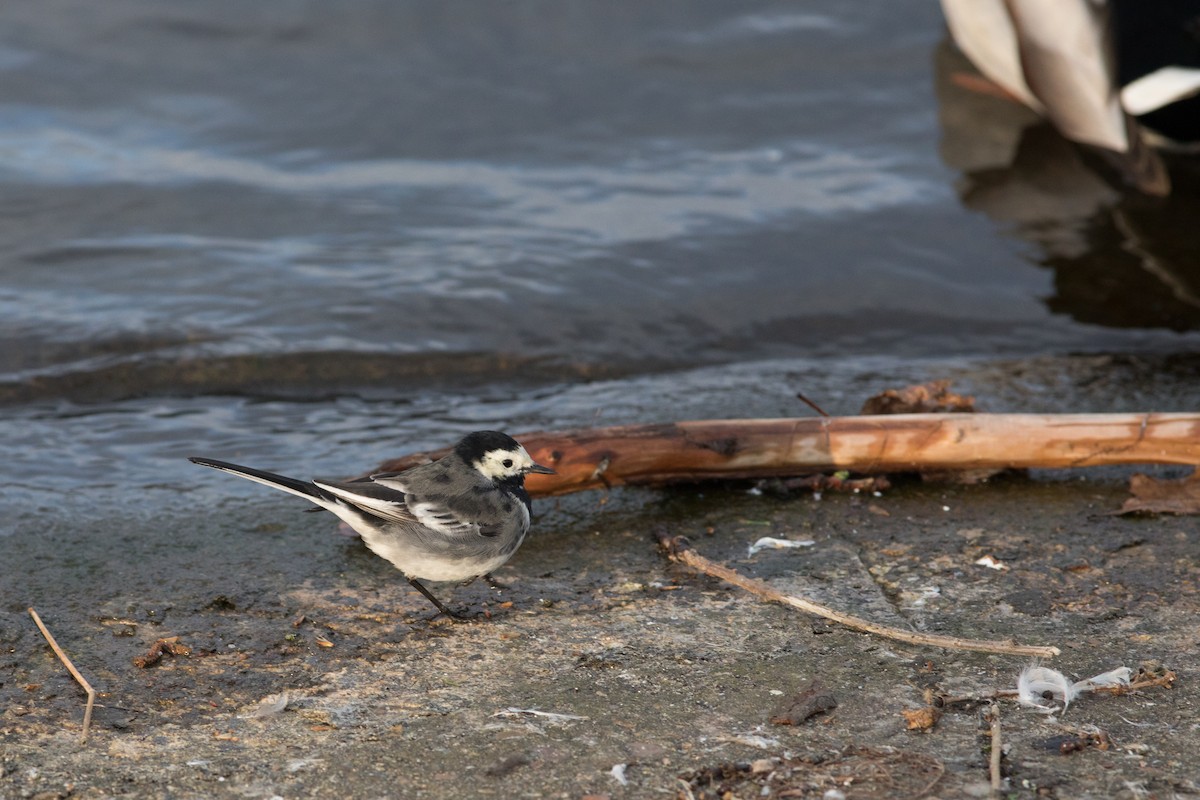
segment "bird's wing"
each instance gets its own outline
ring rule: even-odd
[[[418,524],[443,535],[457,538],[477,536],[482,533],[479,525],[463,518],[452,510],[441,496],[431,494],[427,496],[415,493],[395,474],[372,475],[370,479],[344,483],[331,483],[315,481],[317,485],[346,502],[386,520],[413,525]]]
[[[450,537],[462,538],[483,535],[494,535],[483,532],[479,524],[462,518],[441,502],[413,498],[409,508],[414,516],[426,527]]]
[[[385,520],[413,525],[421,521],[411,510],[405,492],[371,481],[357,481],[342,483],[314,480],[314,484],[348,505]]]
[[[454,466],[447,458],[435,462],[417,466],[401,472],[376,473],[369,477],[372,482],[405,495],[409,512],[425,527],[449,537],[460,538],[496,535],[487,531],[487,504],[476,491],[464,492],[462,485],[454,476]]]

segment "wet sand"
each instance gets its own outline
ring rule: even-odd
[[[903,711],[919,708],[926,685],[957,695],[1012,687],[1026,659],[916,647],[861,634],[773,605],[662,559],[652,537],[660,526],[690,537],[698,551],[776,586],[888,624],[956,635],[1058,645],[1064,653],[1049,663],[1074,679],[1150,661],[1178,672],[1176,685],[1121,696],[1088,695],[1054,718],[1002,702],[1003,772],[1017,795],[1136,797],[1197,795],[1200,697],[1190,673],[1198,651],[1194,621],[1200,608],[1194,519],[1109,517],[1125,494],[1118,476],[1080,474],[1001,478],[969,488],[904,481],[880,497],[745,492],[745,486],[591,493],[538,504],[538,532],[499,576],[508,589],[441,587],[444,595],[492,615],[467,625],[433,619],[425,601],[355,540],[335,535],[326,515],[305,514],[286,498],[233,502],[191,518],[97,519],[86,529],[51,529],[5,543],[10,556],[29,565],[7,592],[1,623],[0,795],[7,797],[543,797],[770,796],[819,797],[837,775],[858,777],[846,796],[912,796],[933,779],[932,796],[987,796],[989,737],[979,703],[948,708],[931,732],[906,732]],[[100,695],[89,741],[79,742],[84,697],[37,633],[22,604],[28,597]],[[768,721],[816,678],[838,705],[794,727]],[[142,536],[157,543],[99,569],[93,551]],[[171,635],[192,651],[140,669],[132,661]],[[762,536],[815,540],[813,547],[747,554],[747,546]],[[1063,755],[1062,742],[1101,729],[1109,744]],[[255,717],[259,702],[286,691],[287,707]],[[1007,567],[997,570],[973,563],[987,554]]]

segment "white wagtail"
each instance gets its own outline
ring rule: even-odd
[[[349,482],[304,481],[212,459],[192,457],[192,462],[231,473],[300,496],[331,512],[357,531],[370,549],[396,566],[411,584],[447,616],[458,617],[417,580],[466,582],[501,567],[520,546],[530,526],[531,501],[523,483],[527,473],[555,474],[553,469],[535,463],[525,449],[507,434],[494,431],[478,431],[465,436],[443,459],[396,473],[380,473]]]

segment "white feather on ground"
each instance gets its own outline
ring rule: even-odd
[[[1127,667],[1120,667],[1076,683],[1072,685],[1077,695],[1085,691],[1092,691],[1096,688],[1118,686],[1128,686],[1132,675],[1132,670]]]
[[[1045,696],[1048,692],[1053,699],[1062,703],[1062,711],[1066,710],[1070,703],[1082,693],[1092,691],[1098,688],[1129,685],[1132,670],[1127,667],[1120,667],[1078,682],[1071,683],[1064,674],[1056,670],[1034,664],[1023,669],[1018,678],[1017,687],[1017,699],[1021,705],[1047,713],[1058,711],[1057,707],[1045,704]]]
[[[1031,665],[1022,670],[1017,681],[1018,701],[1021,705],[1049,713],[1059,710],[1043,702],[1045,693],[1049,693],[1053,698],[1062,702],[1064,711],[1074,697],[1073,686],[1062,673],[1052,669],[1035,665]]]
[[[237,716],[241,719],[255,719],[265,717],[282,712],[288,705],[290,700],[287,690],[276,694],[268,695],[255,704],[247,707]]]
[[[748,547],[748,555],[752,556],[761,550],[766,549],[776,549],[810,547],[816,544],[814,540],[792,540],[769,537],[762,537]]]

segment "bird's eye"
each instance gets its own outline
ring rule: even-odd
[[[502,462],[503,467],[507,469],[513,466],[513,459],[504,459]]]

